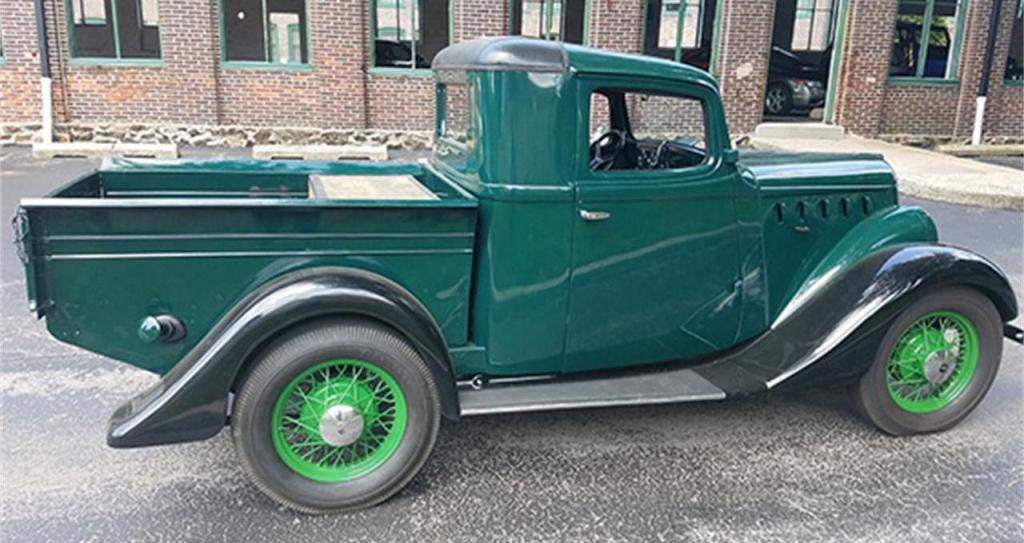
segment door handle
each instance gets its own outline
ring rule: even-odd
[[[580,216],[583,220],[590,221],[603,221],[608,219],[612,216],[609,212],[603,211],[592,211],[581,209],[579,212]]]

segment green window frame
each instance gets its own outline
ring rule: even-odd
[[[675,5],[676,19],[676,25],[674,43],[674,61],[681,62],[682,49],[696,48],[700,46],[703,38],[703,21],[705,4],[704,0],[673,0],[673,1],[662,1],[662,15],[672,12],[669,8],[670,5]],[[684,41],[686,16],[687,12],[692,10],[696,10],[696,15],[695,19],[697,22],[695,32],[693,33],[694,39],[692,43],[687,43]]]
[[[794,15],[794,29],[790,47],[791,51],[824,51],[832,41],[833,36],[836,6],[836,0],[797,0]],[[821,14],[827,14],[828,29],[825,35],[824,43],[816,43],[814,39],[815,35],[815,24]],[[809,22],[806,34],[802,41],[798,41],[796,30],[796,21],[806,18]]]
[[[444,47],[453,43],[454,29],[453,6],[454,0],[434,0],[445,7],[445,23],[442,30],[438,25],[424,26],[430,24],[423,17],[438,15],[438,10],[426,10],[422,4],[431,0],[368,0],[369,20],[368,32],[370,59],[369,73],[421,77],[431,77],[432,73],[429,67],[432,57],[429,51],[423,56],[425,36],[433,36],[434,31],[445,33]],[[378,58],[378,53],[386,50],[378,51],[378,41],[395,43],[384,43],[384,47],[396,50],[404,48],[408,51],[408,61],[397,58],[385,59]],[[393,10],[394,20],[385,21],[381,27],[380,10]],[[433,54],[442,48],[435,44]],[[423,62],[418,66],[417,58],[423,58]],[[389,61],[393,64],[384,64]]]
[[[705,35],[708,4],[705,0],[646,0],[643,33],[643,54],[671,59],[676,62],[687,62],[706,69],[709,68],[717,48],[714,43],[714,33],[707,63],[701,60],[684,60],[684,51],[696,51],[701,49],[707,40]],[[717,28],[722,0],[714,4],[714,24]],[[672,38],[667,46],[663,45],[663,39],[666,34]],[[665,15],[676,17],[673,25]],[[686,26],[689,20],[695,21],[695,27]]]
[[[907,54],[913,58],[913,73],[893,73],[894,70],[901,71],[898,66],[893,64],[900,56],[894,51],[890,56],[890,71],[887,83],[897,85],[913,84],[936,85],[952,85],[958,83],[958,74],[967,8],[967,0],[898,0],[892,47],[911,47]],[[945,25],[945,34],[948,38],[945,69],[941,76],[927,72],[934,69],[928,66],[929,50],[932,46],[933,38],[937,37],[935,25],[943,23],[948,16],[936,15],[936,4],[952,4],[954,8],[954,20],[951,25]],[[901,39],[902,33],[913,26],[919,26],[916,42],[904,43]],[[922,15],[900,14],[900,4],[919,5],[922,9]],[[953,31],[949,32],[951,26]]]
[[[94,26],[103,26],[107,25],[108,15],[106,8],[106,2],[102,0],[98,4],[102,9],[102,13],[99,17],[87,12],[87,0],[71,0],[70,8],[74,24]]]
[[[536,4],[539,9],[538,26],[536,29],[536,37],[547,40],[559,40],[563,33],[564,20],[562,16],[562,0],[533,0],[530,4]],[[525,15],[525,10],[528,0],[519,0]],[[526,34],[522,32],[527,29],[521,29],[521,33]]]
[[[591,10],[591,0],[508,0],[508,33],[541,39],[586,45],[589,41]],[[525,17],[528,3],[537,7],[538,18],[529,32],[524,32],[526,25]]]
[[[229,58],[229,49],[226,20],[228,15],[224,0],[218,0],[219,8],[219,24],[221,47],[221,67],[243,69],[308,71],[313,69],[312,60],[312,46],[310,36],[309,0],[303,0],[299,23],[287,23],[284,27],[285,32],[283,44],[281,38],[281,26],[271,20],[272,12],[268,10],[268,0],[259,0],[260,20],[263,36],[263,49],[262,60],[234,60]],[[304,36],[306,47],[306,61],[302,57]],[[285,61],[281,60],[282,44],[285,48]]]
[[[159,1],[153,4],[157,11],[156,24],[148,24],[144,21],[142,0],[102,0],[103,17],[89,17],[86,8],[85,0],[65,0],[65,16],[68,29],[68,40],[72,65],[117,65],[140,66],[162,66],[162,34],[159,27]],[[76,26],[81,27],[83,32],[102,32],[104,28],[109,26],[112,45],[112,55],[83,54],[78,40],[83,36],[76,34]],[[144,54],[134,55],[126,53],[124,45],[125,33],[139,41],[139,53],[146,51],[142,46],[145,31],[155,32],[156,52],[150,49],[151,57]],[[122,18],[119,6],[132,3],[135,17]],[[138,28],[130,30],[121,27],[127,21],[134,21]]]

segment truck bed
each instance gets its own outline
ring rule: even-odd
[[[313,267],[353,267],[379,274],[399,284],[424,303],[441,327],[451,347],[467,342],[470,280],[476,220],[477,200],[424,163],[392,163],[216,160],[208,161],[107,159],[98,170],[73,181],[43,198],[23,200],[16,220],[20,249],[27,272],[30,303],[57,339],[160,373],[166,373],[245,293],[282,274]],[[142,318],[171,313],[186,323],[186,339],[176,343],[145,343],[136,334]],[[310,179],[328,177],[344,182],[348,175],[364,188],[363,194],[316,194]],[[423,197],[408,197],[373,185],[379,179],[383,188],[397,176],[417,185]]]

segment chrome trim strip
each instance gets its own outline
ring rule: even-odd
[[[115,260],[148,259],[201,258],[235,258],[308,256],[396,256],[439,255],[446,254],[459,255],[472,254],[472,248],[465,249],[407,250],[345,251],[263,251],[207,252],[130,253],[118,254],[82,254],[50,255],[45,257],[45,261],[72,260]]]
[[[725,392],[705,394],[613,400],[594,400],[570,402],[559,402],[472,408],[459,410],[462,416],[470,416],[545,411],[624,406],[654,405],[676,403],[686,403],[704,401],[717,401],[726,399]],[[460,404],[462,394],[460,392]]]

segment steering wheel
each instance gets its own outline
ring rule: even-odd
[[[590,151],[591,159],[589,163],[591,170],[597,171],[610,169],[615,160],[624,148],[626,144],[627,139],[624,133],[619,130],[612,129],[603,134],[590,145]]]

